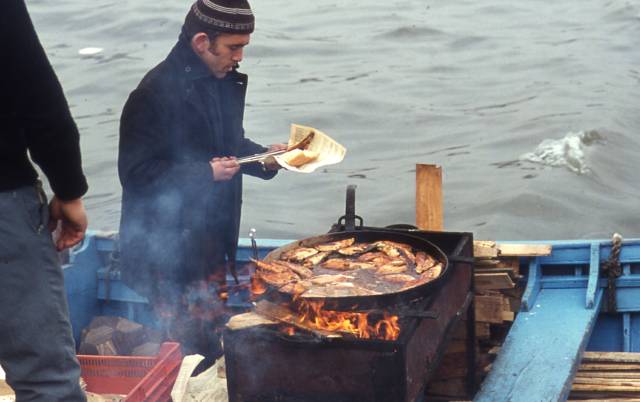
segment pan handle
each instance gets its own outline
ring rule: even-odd
[[[363,218],[355,214],[355,191],[357,187],[356,185],[348,185],[346,194],[346,198],[345,215],[341,216],[338,220],[337,224],[333,226],[330,232],[348,231],[350,232],[363,227]],[[358,224],[355,222],[358,221]]]

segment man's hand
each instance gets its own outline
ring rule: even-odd
[[[273,157],[268,157],[264,162],[264,168],[268,170],[277,170],[281,168],[281,166],[277,163]],[[285,142],[280,144],[271,144],[269,147],[267,152],[271,152],[275,151],[286,150],[288,146]]]
[[[267,152],[271,152],[275,151],[286,150],[288,146],[286,143],[282,143],[278,144],[270,144]]]
[[[212,169],[214,181],[223,181],[230,180],[240,169],[240,165],[237,161],[235,157],[222,157],[224,158],[215,157],[209,162]]]
[[[52,232],[59,227],[59,234],[56,240],[56,247],[58,251],[71,247],[79,243],[84,237],[88,224],[86,213],[81,198],[69,201],[63,201],[54,196],[49,205],[50,216],[49,223],[49,228]]]

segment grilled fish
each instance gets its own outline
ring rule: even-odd
[[[358,243],[360,244],[355,244],[348,247],[342,248],[337,250],[338,253],[342,255],[348,256],[352,256],[362,254],[372,249],[372,245],[371,244],[363,243]]]
[[[416,273],[421,274],[429,269],[434,266],[437,262],[433,257],[429,255],[424,252],[418,252],[415,257],[416,269]]]
[[[297,247],[282,254],[281,259],[293,261],[300,262],[320,252],[314,248],[301,247]]]
[[[311,270],[304,266],[287,261],[274,261],[273,263],[276,265],[280,265],[287,268],[297,274],[300,278],[305,279],[309,278],[313,276],[313,272]]]
[[[310,268],[321,263],[321,262],[327,258],[327,257],[331,252],[327,251],[323,251],[306,258],[304,261],[304,265]]]
[[[388,264],[384,265],[377,270],[376,273],[380,275],[397,274],[408,271],[408,267],[403,263],[400,265],[392,264]]]
[[[343,248],[350,246],[355,242],[355,238],[349,238],[341,240],[325,243],[314,246],[319,251],[336,251]]]

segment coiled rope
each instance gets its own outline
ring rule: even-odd
[[[617,308],[616,295],[616,287],[615,283],[616,279],[622,275],[622,268],[619,259],[623,239],[621,235],[615,232],[612,237],[612,248],[608,259],[604,262],[601,265],[602,272],[606,274],[608,279],[607,290],[607,312],[611,313],[615,312]]]

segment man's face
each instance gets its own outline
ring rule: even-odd
[[[218,78],[222,78],[236,66],[243,58],[243,51],[245,46],[249,44],[250,38],[250,34],[220,34],[214,38],[214,40],[209,42],[208,51],[202,54],[201,58],[213,74]]]

